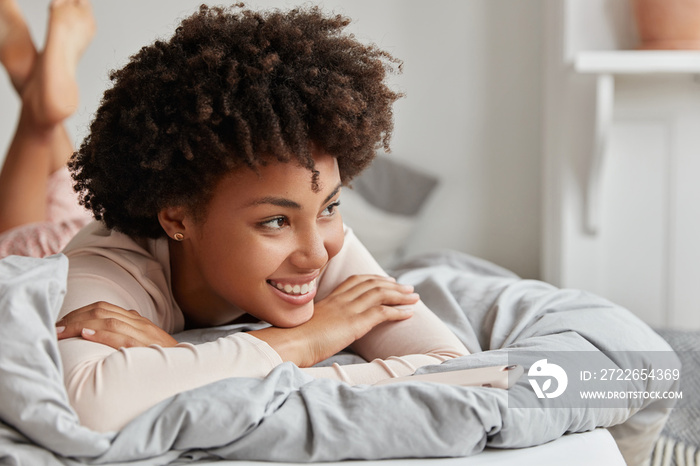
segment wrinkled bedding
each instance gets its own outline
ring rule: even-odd
[[[568,433],[609,426],[630,465],[647,456],[668,415],[671,404],[655,399],[628,400],[624,404],[570,403],[564,398],[538,401],[526,375],[510,390],[417,383],[352,387],[337,381],[313,379],[291,364],[284,363],[263,379],[231,378],[187,392],[160,403],[116,433],[98,433],[82,427],[67,400],[53,325],[65,290],[67,259],[59,255],[44,259],[9,257],[0,263],[0,464],[106,464],[149,459],[150,464],[180,463],[205,458],[299,462],[337,461],[348,459],[467,456],[481,452],[486,445],[497,448],[516,448],[542,444]],[[677,359],[664,340],[630,312],[602,298],[576,290],[562,290],[541,282],[524,280],[488,262],[454,252],[427,255],[401,266],[394,274],[401,281],[415,285],[423,300],[445,321],[471,351],[471,355],[421,369],[422,373],[518,362],[527,369],[543,357],[565,362],[587,352],[594,358],[602,358],[612,368],[679,368]],[[621,387],[627,390],[677,390],[676,379],[623,380]],[[177,338],[184,341],[206,341],[225,333],[246,330],[246,326],[233,326],[184,333]],[[356,356],[342,353],[335,360],[352,361]]]

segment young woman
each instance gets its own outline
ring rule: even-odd
[[[412,289],[389,278],[341,220],[339,208],[342,187],[371,162],[378,145],[387,147],[392,127],[392,104],[400,96],[385,85],[385,75],[400,66],[391,56],[344,33],[348,19],[325,15],[317,9],[265,12],[204,7],[182,22],[171,39],[142,48],[123,69],[112,73],[113,87],[106,91],[88,136],[69,164],[83,203],[98,219],[78,233],[64,250],[70,262],[68,289],[56,327],[69,397],[84,424],[100,431],[116,430],[148,408],[174,394],[231,376],[262,377],[284,361],[291,361],[315,376],[340,379],[352,384],[370,384],[386,378],[412,374],[419,367],[467,354],[466,348],[419,299]],[[202,328],[240,322],[263,322],[267,324],[198,345],[178,344],[171,335],[188,328]],[[345,366],[311,367],[348,347],[369,362]]]
[[[56,0],[52,2],[45,47],[39,54],[35,48],[24,20],[15,0],[0,0],[0,59],[22,101],[22,110],[13,141],[6,155],[0,176],[0,258],[13,254],[40,257],[59,252],[76,232],[90,220],[88,212],[79,206],[65,165],[74,150],[63,123],[77,108],[78,94],[75,73],[78,61],[93,36],[95,27],[90,4],[85,0]]]

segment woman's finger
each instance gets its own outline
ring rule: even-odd
[[[116,349],[122,347],[158,345],[165,347],[175,346],[178,342],[170,335],[144,318],[140,318],[136,325],[119,319],[102,319],[81,321],[59,326],[56,328],[58,340],[76,337],[81,337],[93,341],[98,341],[93,338],[86,338],[86,328],[89,336],[95,333],[110,335],[109,341],[118,341],[119,346],[109,345]],[[117,339],[114,335],[121,335],[121,339]]]
[[[382,305],[394,306],[401,305],[415,304],[420,298],[418,294],[414,292],[412,287],[404,288],[397,286],[362,286],[348,291],[343,295],[338,297],[339,301],[344,302],[346,307],[356,313],[360,313],[375,306]]]
[[[386,322],[404,320],[413,316],[413,311],[411,307],[398,307],[381,305],[377,305],[366,309],[362,312],[357,314],[347,323],[347,327],[352,333],[352,341],[355,341],[365,335],[376,326]]]
[[[366,274],[367,275],[353,275],[349,277],[336,287],[331,294],[336,293],[344,293],[351,289],[355,288],[357,286],[370,280],[375,280],[384,282],[389,283],[396,283],[395,279],[387,276]]]
[[[56,331],[57,339],[60,340],[80,336],[81,329],[75,328],[70,329],[63,325],[56,325]]]
[[[336,294],[336,297],[350,301],[358,300],[361,297],[369,293],[370,296],[375,295],[379,296],[383,292],[377,290],[390,290],[400,294],[409,295],[414,294],[414,288],[410,285],[404,285],[391,281],[386,280],[384,277],[370,277],[363,280],[359,281],[343,291]]]
[[[57,322],[57,325],[63,325],[69,322],[73,322],[90,318],[94,319],[107,318],[115,314],[132,319],[137,316],[140,317],[139,313],[133,310],[126,310],[120,307],[107,302],[100,301],[82,307],[70,312]]]
[[[109,346],[115,349],[146,346],[140,341],[131,336],[120,333],[112,332],[108,330],[97,330],[89,328],[82,328],[80,336],[86,340],[91,341]]]
[[[99,301],[82,307],[71,312],[65,316],[56,323],[56,334],[58,340],[77,337],[105,344],[116,349],[123,347],[144,346],[155,344],[165,347],[177,345],[177,341],[170,335],[148,319],[142,316],[135,310],[128,310],[116,305],[103,301]]]
[[[87,328],[95,330],[102,330],[134,336],[139,333],[138,329],[129,322],[125,321],[123,316],[116,314],[115,317],[102,317],[90,319],[82,319],[63,323],[57,326],[57,334],[61,340],[70,337],[81,336],[82,329]],[[59,327],[62,331],[58,332]]]
[[[372,309],[379,319],[381,319],[379,323],[383,322],[404,320],[410,318],[413,314],[413,309],[410,307],[382,306],[377,306]]]

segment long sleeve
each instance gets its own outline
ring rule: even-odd
[[[212,342],[195,345],[183,342],[172,348],[162,348],[156,345],[115,350],[107,346],[77,338],[59,341],[59,349],[61,353],[66,387],[70,401],[84,425],[98,431],[110,431],[119,429],[142,412],[173,395],[230,377],[263,377],[282,362],[278,355],[265,343],[244,333],[238,333]]]

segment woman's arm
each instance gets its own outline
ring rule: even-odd
[[[439,318],[420,301],[407,307],[414,313],[410,319],[379,324],[349,347],[370,363],[304,369],[312,376],[339,379],[352,384],[371,384],[387,378],[411,375],[420,367],[432,364],[437,364],[449,359],[470,354],[467,349]],[[357,238],[351,230],[347,227],[344,246],[337,256],[332,259],[324,272],[319,288],[318,295],[321,300],[329,294],[342,282],[352,275],[361,274],[374,274],[386,276],[386,273]]]
[[[274,351],[266,344],[244,333],[238,333],[212,342],[195,345],[181,343],[174,347],[164,348],[157,346],[123,348],[116,350],[105,345],[78,338],[74,338],[58,341],[64,370],[64,379],[70,402],[77,413],[83,425],[98,431],[117,431],[137,416],[159,402],[179,393],[230,377],[263,377],[282,362]]]

